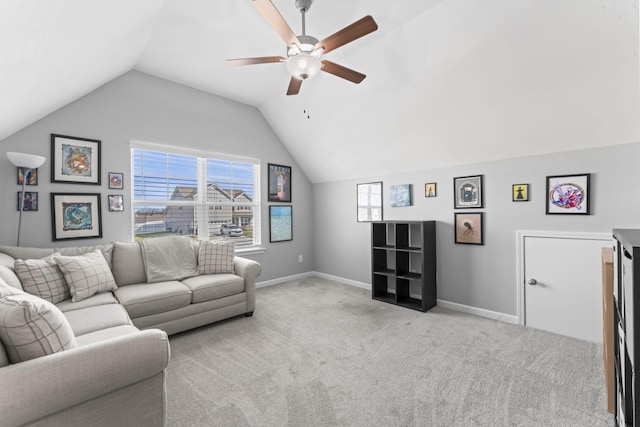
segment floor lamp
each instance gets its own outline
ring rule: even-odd
[[[44,164],[46,158],[42,156],[24,153],[12,152],[7,152],[7,156],[10,162],[21,169],[23,179],[22,182],[22,190],[19,209],[19,218],[17,238],[17,246],[20,246],[20,236],[22,217],[25,199],[25,188],[29,173],[32,169],[36,169]]]

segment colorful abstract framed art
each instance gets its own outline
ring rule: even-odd
[[[51,193],[52,231],[52,235],[53,241],[88,238],[102,238],[101,215],[101,197],[100,193]]]
[[[101,181],[101,141],[98,140],[51,134],[51,157],[52,161],[51,176],[51,183],[68,183],[100,185]]]
[[[565,175],[547,176],[546,181],[546,215],[559,214],[564,215],[569,214],[590,215],[590,190],[589,190],[591,174],[576,174],[572,175]]]

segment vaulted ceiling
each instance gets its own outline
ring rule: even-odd
[[[637,0],[316,0],[306,16],[306,32],[321,39],[364,16],[373,15],[380,30],[326,55],[330,60],[368,75],[359,86],[325,73],[305,82],[298,96],[285,96],[290,76],[284,63],[231,67],[225,59],[286,54],[284,43],[253,7],[251,0],[2,0],[0,4],[0,140],[130,70],[135,69],[258,107],[312,182],[373,177],[401,172],[592,147],[640,141],[640,108]],[[295,32],[301,34],[301,19],[293,0],[271,0]]]

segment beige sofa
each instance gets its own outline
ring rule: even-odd
[[[23,287],[14,270],[15,259],[40,259],[56,253],[65,256],[82,256],[99,249],[111,270],[118,289],[96,294],[77,302],[67,299],[55,304],[69,323],[77,342],[77,347],[18,363],[10,363],[4,348],[0,347],[0,426],[29,425],[130,425],[151,426],[164,425],[166,416],[165,371],[170,355],[168,335],[239,315],[251,316],[255,307],[255,282],[262,269],[256,261],[233,257],[233,273],[219,274],[196,274],[191,277],[148,283],[145,254],[138,243],[115,242],[109,245],[44,249],[0,246],[0,286]],[[198,259],[200,245],[192,242],[193,255]]]

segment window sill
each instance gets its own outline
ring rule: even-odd
[[[266,252],[266,248],[264,247],[252,247],[250,248],[236,249],[235,253],[240,256],[245,255],[250,255],[261,254]]]

